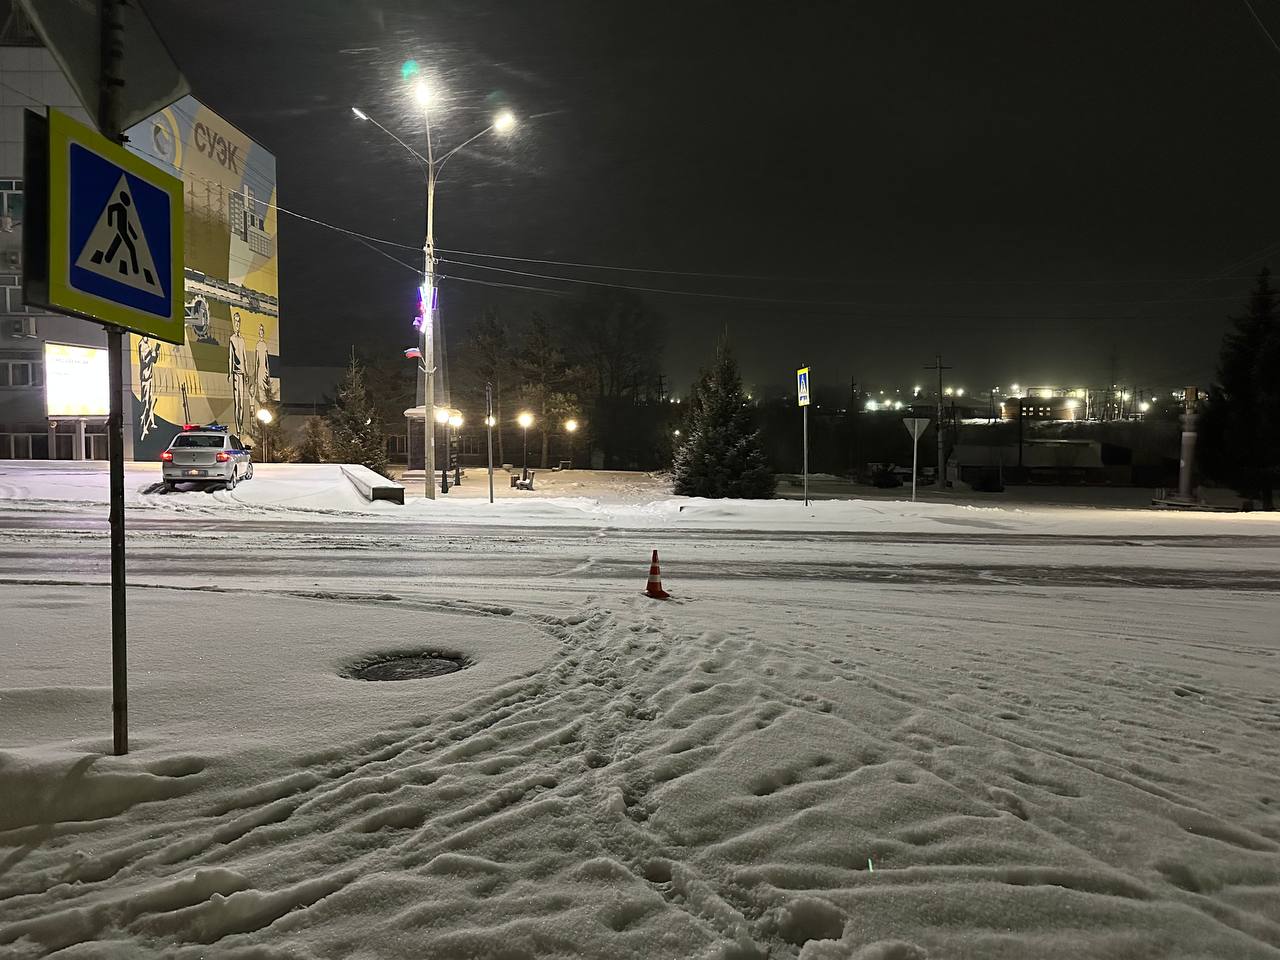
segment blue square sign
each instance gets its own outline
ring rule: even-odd
[[[49,111],[49,307],[175,343],[184,343],[182,257],[183,198],[181,181],[58,112]]]

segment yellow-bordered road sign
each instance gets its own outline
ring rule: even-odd
[[[799,406],[808,406],[810,402],[810,392],[809,371],[809,367],[805,367],[797,369],[797,393]]]
[[[183,182],[56,110],[49,111],[48,125],[48,307],[178,344],[184,343],[183,280]]]

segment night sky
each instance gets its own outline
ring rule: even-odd
[[[148,0],[148,9],[201,98],[277,155],[282,207],[411,247],[422,245],[423,191],[421,170],[391,141],[350,114],[354,103],[419,147],[422,125],[399,66],[413,57],[443,101],[432,112],[437,145],[451,146],[485,126],[496,108],[509,105],[522,120],[515,135],[485,139],[450,161],[437,195],[437,245],[443,249],[661,270],[742,275],[740,279],[587,270],[494,260],[507,270],[749,298],[744,301],[648,293],[646,303],[667,321],[666,366],[680,392],[726,328],[752,384],[785,384],[798,363],[812,363],[816,383],[910,386],[937,351],[955,368],[949,379],[976,392],[997,383],[1167,386],[1208,380],[1221,335],[1268,255],[1280,266],[1275,183],[1280,146],[1280,56],[1243,3],[1232,0],[1073,0],[1069,3],[983,2],[644,3],[590,0],[351,3],[328,0]],[[414,274],[339,233],[281,216],[282,335],[285,364],[341,364],[352,344],[391,356],[410,343]],[[463,282],[462,277],[582,293],[592,288],[444,263],[441,310],[451,344],[487,305],[515,323],[537,307],[553,317],[564,301],[555,295]],[[1280,37],[1280,2],[1252,0],[1260,17]],[[384,247],[386,254],[417,264],[414,250]]]

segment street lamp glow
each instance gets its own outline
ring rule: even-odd
[[[1143,401],[1139,403],[1139,412],[1144,413],[1149,412],[1151,405],[1148,401]]]
[[[953,387],[947,387],[944,392],[948,396],[954,395],[955,391]]]
[[[517,422],[520,427],[526,429],[534,423],[534,416],[529,412],[525,411],[520,413],[517,418]]]
[[[964,388],[957,388],[956,393],[957,396],[963,396],[965,391],[964,392]]]
[[[463,422],[463,417],[458,413],[454,413],[449,417],[448,422],[449,426],[455,429],[460,427]]]
[[[865,409],[869,411],[875,411],[878,409],[878,405],[877,401],[873,399],[866,400]]]
[[[496,425],[496,418],[491,415],[484,418],[484,422],[485,426],[491,428]]]
[[[449,419],[449,410],[442,408],[436,408],[434,412],[434,417],[437,423],[444,425],[448,423]]]
[[[918,396],[922,391],[922,386],[913,386],[913,396]]]
[[[363,121],[368,120],[368,116],[361,110],[358,107],[352,106],[351,109],[354,115],[359,119]]]
[[[505,110],[496,115],[493,122],[493,126],[496,131],[500,133],[504,133],[509,131],[516,125],[516,119],[514,114],[510,110]]]
[[[570,433],[576,432],[579,425],[576,419],[569,419],[564,423],[565,430]]]
[[[260,408],[257,412],[256,417],[264,425],[270,424],[273,420],[273,416],[270,411],[265,408]]]
[[[681,435],[681,431],[679,429],[675,429],[674,431],[673,429],[673,435],[674,437],[678,437]]]
[[[429,88],[424,81],[420,80],[414,84],[413,95],[415,99],[420,105],[425,106],[429,104],[431,100],[431,93]]]

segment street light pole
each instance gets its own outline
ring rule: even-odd
[[[371,123],[392,138],[423,166],[426,177],[426,218],[423,251],[423,285],[420,291],[423,304],[421,320],[420,343],[424,376],[424,494],[429,499],[435,499],[434,479],[435,459],[435,428],[433,424],[436,368],[434,351],[437,305],[434,245],[434,200],[439,175],[445,163],[460,150],[491,131],[506,132],[516,124],[515,116],[509,111],[502,111],[490,125],[447,152],[438,161],[434,156],[428,107],[430,98],[428,88],[421,81],[415,89],[415,95],[422,107],[426,138],[427,156],[423,156],[390,130],[354,105],[351,110],[357,118]]]
[[[522,481],[528,481],[528,460],[527,437],[528,429],[534,421],[533,415],[527,411],[522,411],[517,418],[517,422],[522,429],[523,435],[523,452]]]

